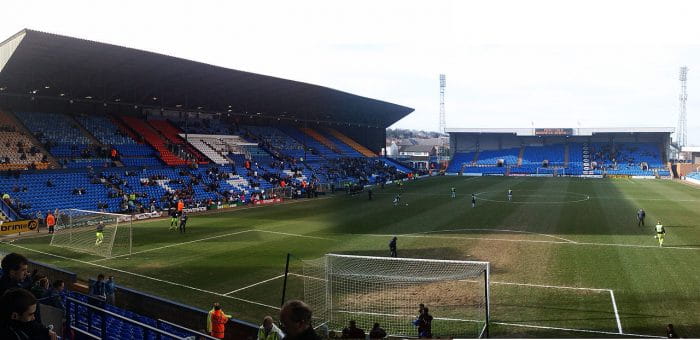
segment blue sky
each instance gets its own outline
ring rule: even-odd
[[[700,70],[700,4],[692,1],[392,1],[191,1],[128,1],[112,2],[80,1],[36,1],[30,6],[20,2],[3,3],[4,20],[0,23],[0,37],[8,37],[24,27],[142,49],[232,68],[313,83],[416,108],[415,112],[392,127],[437,130],[439,103],[438,74],[447,73],[447,127],[529,127],[532,122],[537,126],[560,127],[677,126],[679,82],[678,68],[688,65],[688,110],[689,144],[700,145]]]

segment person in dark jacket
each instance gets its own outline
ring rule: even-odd
[[[297,300],[290,300],[285,303],[280,312],[280,318],[281,322],[284,326],[286,333],[285,340],[319,340],[321,339],[316,333],[311,325],[312,311],[308,305],[301,301]]]
[[[0,278],[0,297],[7,289],[21,287],[22,283],[25,279],[27,277],[28,261],[23,255],[16,253],[12,253],[5,256],[2,260],[0,265],[2,269],[3,274]]]
[[[37,310],[37,299],[28,291],[22,288],[11,288],[4,293],[0,299],[0,339],[15,340],[56,340],[57,336],[54,332],[45,327],[35,319],[35,314]]]
[[[342,338],[349,339],[364,339],[365,337],[365,333],[363,329],[357,327],[356,325],[356,321],[354,320],[350,320],[349,323],[348,327],[345,327],[342,331]]]
[[[381,339],[386,337],[387,335],[386,331],[382,328],[381,328],[379,323],[374,323],[373,327],[369,334],[369,338],[372,339]]]
[[[391,240],[389,244],[390,252],[390,256],[393,257],[397,257],[397,238],[395,235]]]
[[[180,217],[179,232],[181,233],[185,233],[186,231],[186,225],[188,218],[187,214],[184,212],[183,211]]]
[[[433,317],[429,314],[429,310],[426,306],[422,311],[422,312],[417,321],[418,325],[418,333],[419,337],[424,338],[432,338],[432,323]]]
[[[47,304],[65,311],[65,305],[62,298],[62,295],[65,288],[65,284],[63,280],[55,280],[52,285],[48,292]]]

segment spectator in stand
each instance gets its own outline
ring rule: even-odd
[[[284,339],[287,340],[319,340],[321,339],[316,333],[311,325],[312,311],[308,305],[301,301],[297,300],[290,300],[284,304],[280,312],[280,320],[284,327],[287,334]]]
[[[28,275],[27,268],[28,270],[28,260],[23,255],[15,253],[10,253],[3,258],[0,265],[1,265],[3,275],[0,278],[0,297],[8,289],[21,287],[21,284]]]
[[[48,292],[48,297],[47,304],[65,311],[65,306],[62,297],[65,287],[64,281],[60,280],[55,280],[52,285]]]
[[[280,340],[284,338],[284,333],[274,324],[271,316],[266,316],[263,321],[263,324],[260,326],[257,337],[257,340]]]
[[[92,283],[89,290],[89,294],[93,299],[97,299],[99,301],[105,301],[106,299],[105,284],[104,277],[105,279],[104,274],[99,274],[98,273],[97,280]]]
[[[212,336],[219,339],[223,339],[225,336],[225,326],[231,317],[230,315],[226,315],[222,309],[219,303],[214,303],[212,310],[209,311],[207,319],[207,332]]]
[[[48,296],[49,282],[48,278],[44,277],[41,277],[41,278],[35,281],[34,284],[31,289],[31,293],[38,299],[42,299]]]
[[[342,331],[342,338],[347,339],[364,339],[365,337],[365,333],[363,329],[356,327],[356,321],[354,320],[350,320],[349,323],[348,327],[345,327]]]
[[[42,325],[35,318],[37,307],[37,299],[27,290],[20,288],[12,288],[4,293],[0,298],[0,339],[16,340],[22,340],[47,339],[56,340],[57,336],[55,333]]]
[[[373,327],[369,334],[369,338],[372,339],[381,339],[386,337],[387,335],[386,331],[382,328],[381,328],[379,323],[374,323]]]
[[[113,276],[110,275],[105,283],[105,294],[107,303],[114,305],[115,303],[115,295],[116,291],[115,282]]]

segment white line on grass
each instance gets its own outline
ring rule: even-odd
[[[667,246],[662,247],[649,245],[620,244],[608,243],[582,242],[567,242],[561,241],[539,240],[510,239],[477,237],[460,237],[450,236],[428,235],[417,235],[406,234],[398,236],[406,237],[421,238],[419,237],[431,238],[454,239],[479,240],[514,242],[537,243],[562,244],[577,245],[606,246],[619,247],[642,248],[667,249],[684,250],[700,250],[700,247],[689,247]],[[358,233],[356,234],[342,234],[345,235],[357,235],[383,237],[392,237],[397,235],[391,234],[378,234]]]
[[[529,328],[542,329],[558,330],[563,331],[580,332],[600,334],[616,335],[620,335],[636,337],[661,338],[666,338],[661,336],[647,335],[627,333],[622,333],[602,331],[579,329],[566,328],[560,327],[542,326],[516,323],[498,322],[492,321],[491,324],[503,325],[508,326]]]
[[[89,262],[96,262],[105,260],[109,260],[121,257],[144,253],[163,249],[183,245],[203,241],[219,238],[240,234],[248,232],[255,231],[251,229],[250,230],[246,230],[219,235],[204,238],[183,242],[178,243],[174,243],[159,247],[144,250],[116,256],[94,260]]]
[[[227,295],[235,293],[239,291],[259,285],[270,281],[275,280],[279,278],[284,277],[284,274],[283,274],[264,280],[247,286],[240,288],[224,294],[222,295]]]
[[[190,286],[174,282],[148,276],[102,265],[85,261],[45,252],[30,248],[11,243],[2,242],[5,244],[20,248],[25,250],[59,258],[89,265],[138,277],[143,278],[176,286],[214,295],[228,298],[252,304],[279,310],[279,307],[265,304],[241,298],[228,296],[223,294]]]
[[[318,239],[323,240],[336,241],[336,239],[327,238],[321,237],[298,234],[289,233],[264,230],[256,229],[258,230],[253,230],[256,231],[282,235],[298,237],[307,238]]]
[[[620,334],[623,334],[623,332],[619,315],[615,299],[613,290],[611,288],[609,291],[614,311],[618,329]]]
[[[408,235],[421,234],[425,234],[442,232],[457,231],[493,231],[508,232],[530,234],[543,236],[557,239],[565,241],[571,243],[578,243],[575,241],[564,238],[552,235],[540,233],[526,231],[505,229],[498,229],[476,228],[464,228],[462,229],[453,229],[437,230],[422,232],[413,233],[407,234],[403,234],[402,236]]]

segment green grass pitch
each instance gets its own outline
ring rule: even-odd
[[[313,259],[328,253],[387,256],[390,235],[397,235],[399,257],[491,261],[491,337],[613,337],[618,333],[663,336],[665,324],[672,322],[684,337],[700,336],[700,189],[676,182],[656,180],[554,178],[438,177],[407,183],[400,206],[391,205],[397,187],[375,188],[373,201],[368,201],[366,194],[347,196],[343,194],[317,200],[191,216],[186,236],[168,230],[168,219],[134,224],[134,254],[127,258],[103,259],[50,246],[48,237],[19,240],[12,244],[0,244],[2,251],[20,251],[35,260],[50,263],[75,272],[85,279],[98,273],[113,274],[119,284],[205,309],[218,300],[234,317],[257,323],[267,314],[277,317],[282,291],[282,277],[287,252],[293,254],[292,272],[299,272],[299,259]],[[652,227],[659,218],[668,230],[664,247],[659,249]],[[288,297],[301,297],[301,280],[290,277]],[[637,227],[636,210],[641,207],[647,211],[647,227]],[[472,209],[470,193],[477,193],[477,207]],[[514,190],[513,201],[507,202],[506,189]],[[450,198],[450,187],[457,187],[457,199]]]

